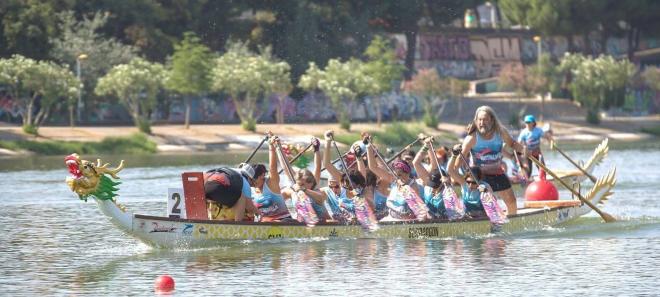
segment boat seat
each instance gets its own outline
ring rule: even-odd
[[[543,208],[547,207],[551,208],[571,206],[577,206],[581,205],[581,201],[577,200],[540,200],[538,201],[525,201],[524,203],[524,207],[527,208]]]
[[[203,172],[184,172],[182,175],[186,213],[186,219],[200,219],[204,220],[208,219],[207,209],[205,196]]]

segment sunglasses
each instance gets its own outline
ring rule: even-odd
[[[469,184],[475,184],[476,186],[477,182],[473,180],[466,180],[466,183]]]
[[[328,185],[329,188],[336,189],[340,188],[340,185]]]

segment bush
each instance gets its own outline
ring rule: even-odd
[[[350,131],[351,123],[349,119],[345,118],[341,118],[339,122],[340,122],[340,128],[346,130],[346,131]]]
[[[587,111],[586,120],[588,123],[597,125],[600,124],[601,119],[600,118],[600,113],[597,111],[599,110],[590,109]]]
[[[241,121],[241,126],[244,130],[254,132],[256,131],[256,119],[248,119],[250,120]]]
[[[403,146],[408,144],[417,138],[418,134],[422,132],[422,128],[418,126],[414,126],[408,127],[404,124],[400,123],[393,123],[387,126],[386,126],[384,131],[380,132],[373,132],[372,134],[374,137],[374,141],[389,146]]]
[[[151,124],[149,120],[141,119],[139,119],[138,122],[138,127],[139,131],[143,133],[150,134],[152,133],[151,128]]]
[[[26,150],[43,155],[66,155],[75,152],[81,154],[92,154],[96,153],[115,154],[142,154],[155,153],[157,148],[156,144],[148,139],[145,134],[137,133],[127,137],[108,137],[99,142],[56,141],[31,141],[27,140],[13,141],[4,141],[0,142],[0,146],[12,150]]]
[[[32,125],[33,124],[22,125],[22,129],[25,133],[30,134],[36,136],[38,136],[38,126]]]
[[[361,135],[358,133],[350,133],[346,134],[338,134],[334,136],[335,141],[348,145],[352,144],[356,141],[361,140]]]
[[[432,115],[430,111],[426,111],[423,117],[423,122],[425,125],[425,126],[433,129],[437,129],[438,121],[438,119]]]

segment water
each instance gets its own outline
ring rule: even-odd
[[[611,152],[594,174],[600,176],[616,165],[618,182],[614,196],[602,209],[620,219],[619,223],[603,224],[594,212],[569,224],[535,232],[499,237],[428,240],[327,240],[323,238],[311,240],[287,240],[272,242],[237,242],[213,249],[181,250],[161,250],[148,247],[116,230],[100,213],[93,202],[81,202],[69,192],[63,181],[68,174],[61,157],[23,160],[0,159],[0,265],[0,295],[10,296],[61,295],[94,296],[153,295],[153,279],[162,274],[170,274],[176,280],[176,296],[229,295],[281,295],[365,296],[402,295],[447,296],[468,294],[505,296],[538,295],[657,295],[660,278],[657,273],[660,261],[660,208],[657,198],[660,191],[660,152],[656,149],[622,149]],[[180,185],[180,172],[201,170],[219,165],[221,160],[239,160],[241,156],[202,155],[195,157],[132,157],[120,175],[124,182],[121,186],[120,201],[130,209],[146,214],[164,215],[166,188]],[[548,151],[546,159],[555,168],[570,168],[570,164],[557,154]],[[566,152],[576,159],[587,159],[592,151],[575,149]],[[161,167],[146,167],[155,162],[169,164]],[[116,163],[116,157],[107,157],[102,161]],[[10,171],[12,166],[28,169],[21,171]]]

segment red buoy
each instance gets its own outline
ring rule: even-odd
[[[554,200],[558,200],[559,196],[556,188],[553,183],[546,180],[544,171],[540,169],[539,180],[535,181],[528,185],[525,191],[525,199],[528,201]]]
[[[174,281],[172,277],[168,275],[162,275],[158,277],[157,277],[154,284],[154,288],[156,292],[169,292],[175,289],[175,285]]]

